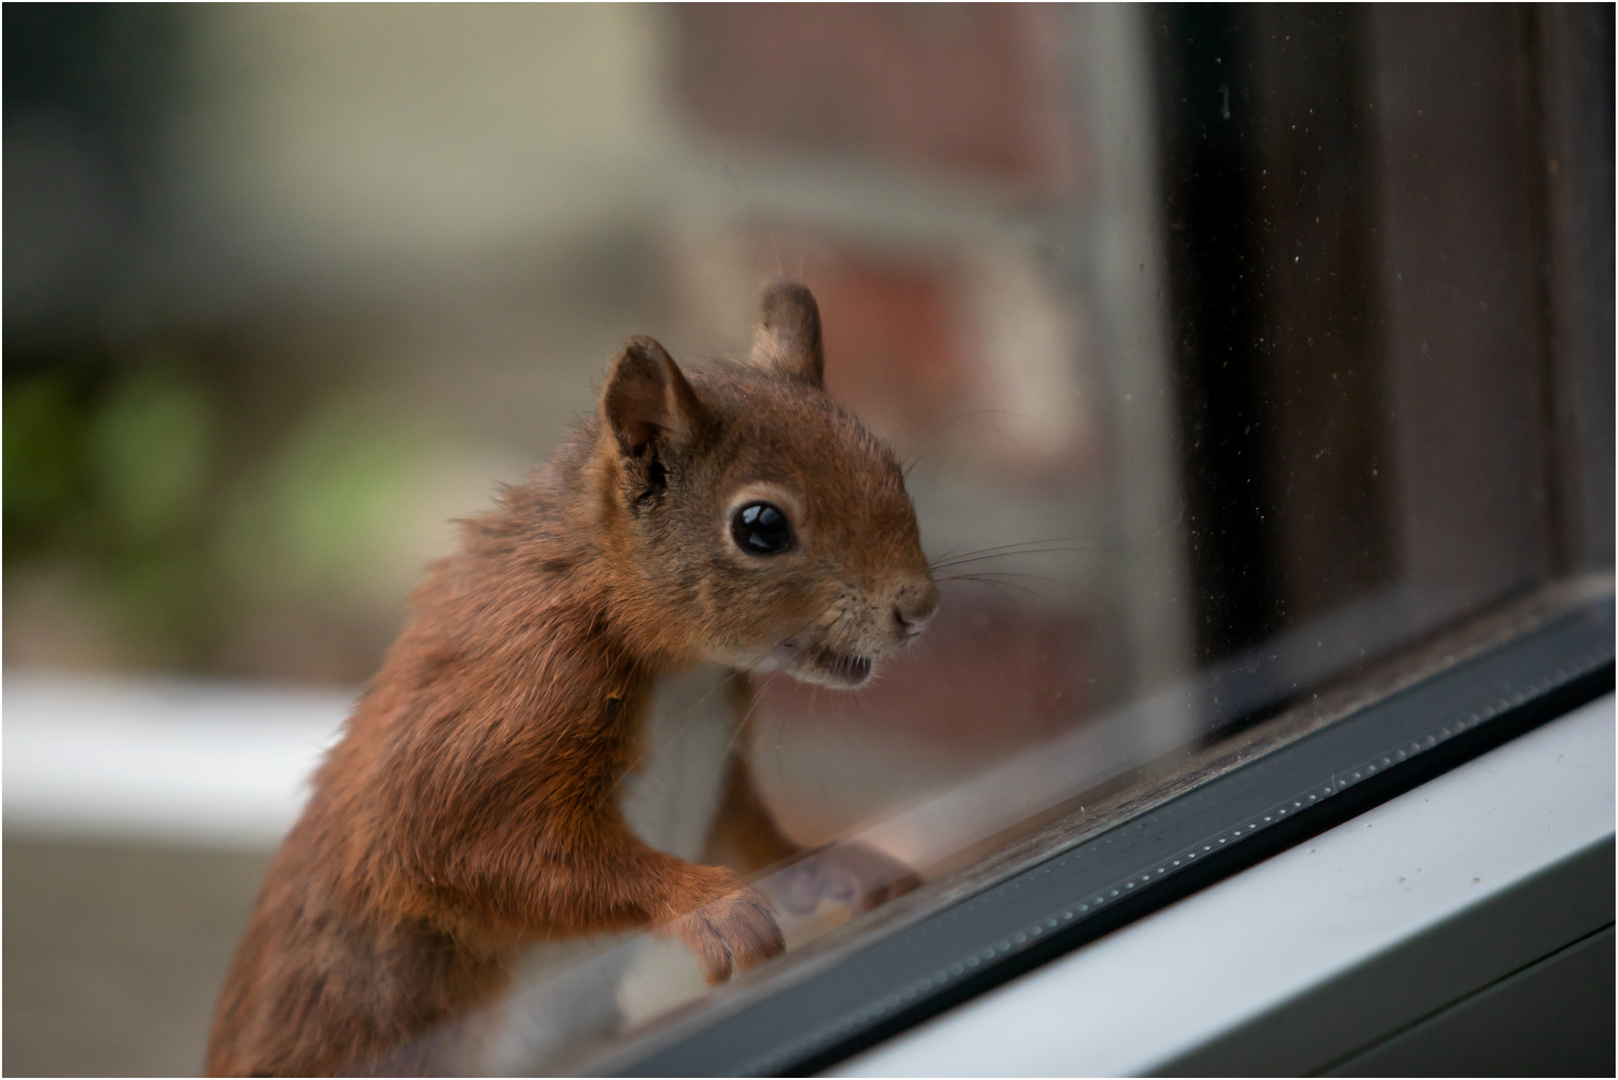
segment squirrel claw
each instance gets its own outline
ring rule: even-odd
[[[669,931],[686,945],[696,957],[709,984],[716,985],[729,979],[734,971],[751,969],[784,952],[784,940],[767,899],[755,889],[741,885],[738,878],[736,889],[680,917],[669,927]]]
[[[780,875],[779,898],[781,907],[792,914],[802,916],[810,915],[823,899],[854,907],[861,912],[869,911],[920,886],[921,881],[909,866],[874,848],[854,841],[821,849],[788,868]]]

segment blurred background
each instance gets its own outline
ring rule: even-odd
[[[823,308],[830,388],[904,455],[928,553],[949,560],[946,609],[921,648],[870,692],[836,701],[771,684],[754,748],[771,802],[796,838],[817,843],[1191,678],[1203,688],[1154,721],[1108,727],[1118,760],[1140,763],[1211,738],[1436,627],[1560,575],[1612,566],[1612,18],[1610,9],[906,6],[33,5],[4,7],[5,1072],[46,1074],[196,1071],[218,981],[276,838],[297,811],[301,781],[404,619],[406,593],[468,517],[543,458],[570,422],[591,409],[606,361],[629,333],[654,334],[683,362],[745,349],[760,284],[780,274],[807,280]]]

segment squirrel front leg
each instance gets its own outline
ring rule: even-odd
[[[611,804],[589,823],[576,823],[565,838],[547,835],[539,859],[530,851],[513,851],[509,830],[493,830],[459,848],[456,860],[461,881],[472,884],[469,897],[477,908],[506,916],[501,922],[517,922],[528,934],[591,934],[645,925],[678,938],[695,954],[709,983],[723,982],[736,970],[750,969],[785,951],[782,936],[768,901],[729,868],[693,864],[651,848],[635,836]]]
[[[772,892],[786,910],[801,916],[813,912],[823,897],[867,911],[918,887],[922,883],[909,866],[866,844],[848,840],[811,851],[784,834],[757,788],[750,763],[749,731],[743,728],[727,761],[719,808],[709,832],[703,856],[705,861],[723,863],[749,875],[790,860],[798,860],[774,879]],[[731,681],[730,699],[742,725],[747,725],[758,707],[750,676],[738,672]]]
[[[804,848],[784,834],[757,790],[750,765],[752,728],[749,723],[757,709],[756,693],[749,675],[737,671],[729,678],[727,696],[739,730],[724,766],[723,783],[719,805],[705,844],[703,860],[734,867],[745,874],[752,874],[802,854]]]

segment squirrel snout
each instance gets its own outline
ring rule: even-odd
[[[893,612],[900,637],[904,640],[914,638],[924,631],[939,609],[940,601],[937,587],[929,583],[927,588],[903,595],[894,603]]]

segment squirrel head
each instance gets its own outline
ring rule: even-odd
[[[824,391],[820,319],[815,299],[801,283],[777,282],[766,289],[753,349],[744,363],[717,362],[684,372],[655,340],[633,337],[615,359],[602,391],[595,452],[600,533],[616,620],[636,639],[669,656],[757,671],[783,670],[800,679],[834,687],[857,687],[869,679],[878,664],[918,636],[939,608],[939,593],[921,548],[915,514],[894,453]]]

